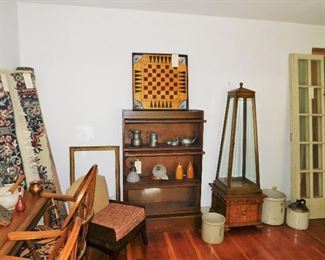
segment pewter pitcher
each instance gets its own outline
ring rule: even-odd
[[[130,129],[129,132],[130,134],[131,132],[132,136],[129,135],[129,136],[131,139],[131,145],[137,147],[139,147],[143,145],[142,137],[141,136],[141,132],[143,131],[139,130],[134,130]]]

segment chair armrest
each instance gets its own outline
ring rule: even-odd
[[[21,231],[9,232],[8,235],[8,239],[13,241],[22,240],[30,240],[48,238],[54,238],[59,236],[64,232],[60,230],[47,230],[45,231]]]
[[[121,204],[134,206],[141,207],[145,209],[145,206],[142,204],[137,203],[133,202],[132,203],[123,201],[113,200],[110,199],[109,202],[112,203],[116,203]]]
[[[42,191],[40,195],[40,196],[44,198],[48,198],[52,199],[51,198],[64,201],[68,201],[75,202],[75,198],[72,196],[68,195],[60,194],[44,191]]]
[[[1,260],[26,260],[26,258],[23,258],[15,256],[9,256],[3,255],[2,257],[1,255]]]

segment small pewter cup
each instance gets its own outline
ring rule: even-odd
[[[151,132],[150,135],[150,146],[153,147],[157,146],[158,142],[158,134],[155,132]]]
[[[34,195],[39,195],[43,189],[41,185],[40,181],[32,181],[30,184],[29,191]]]

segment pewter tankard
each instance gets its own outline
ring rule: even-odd
[[[155,147],[157,145],[158,141],[158,136],[156,132],[151,132],[150,135],[150,145],[151,147]]]

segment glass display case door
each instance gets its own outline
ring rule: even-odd
[[[297,199],[305,199],[310,212],[310,218],[325,218],[325,107],[324,84],[324,56],[318,55],[291,54],[290,56],[292,112],[291,113],[292,124],[291,141],[292,154],[291,169],[291,198],[293,201]]]

